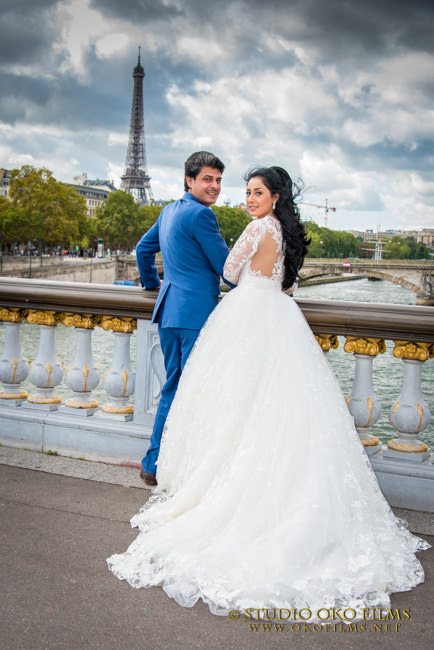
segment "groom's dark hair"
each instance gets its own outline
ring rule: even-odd
[[[203,167],[207,166],[218,170],[223,173],[225,166],[221,160],[218,157],[211,153],[206,151],[200,151],[192,154],[185,162],[185,166],[184,187],[185,191],[189,191],[186,180],[186,176],[195,179]]]

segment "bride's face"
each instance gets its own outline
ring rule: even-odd
[[[273,206],[273,202],[278,200],[279,196],[278,194],[272,195],[269,189],[265,185],[261,177],[252,177],[247,184],[246,193],[246,202],[249,213],[252,218],[260,219],[268,215],[274,215]]]

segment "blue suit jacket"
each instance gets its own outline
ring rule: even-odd
[[[160,250],[162,254],[164,269],[164,279],[153,314],[152,322],[158,322],[161,327],[177,327],[191,329],[201,329],[209,315],[217,304],[220,291],[220,278],[229,250],[219,231],[216,217],[213,211],[198,201],[192,194],[187,192],[182,198],[165,206],[155,224],[143,236],[136,246],[136,258],[142,284],[147,289],[155,289],[161,284],[155,264],[155,254]]]

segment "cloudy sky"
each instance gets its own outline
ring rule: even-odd
[[[244,200],[243,174],[251,166],[277,164],[287,168],[291,176],[304,179],[304,202],[337,207],[329,216],[329,228],[434,228],[434,8],[432,0],[244,0],[212,2],[193,0],[0,0],[0,166],[9,169],[26,164],[48,167],[58,180],[70,182],[74,176],[86,171],[89,178],[109,178],[118,186],[125,162],[133,84],[132,74],[140,44],[145,73],[144,92],[147,159],[155,198],[176,198],[183,193],[183,161],[193,150],[206,149],[217,153],[227,165],[220,202]],[[302,215],[324,225],[324,209],[302,206]]]

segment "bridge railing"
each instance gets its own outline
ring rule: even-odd
[[[0,278],[0,318],[4,327],[4,345],[0,363],[0,440],[6,444],[79,457],[138,464],[147,447],[165,375],[157,328],[150,321],[157,294],[136,287]],[[338,346],[338,335],[345,337],[344,350],[356,359],[353,387],[347,401],[362,443],[379,477],[384,474],[384,489],[394,492],[395,505],[427,509],[429,501],[434,504],[434,471],[431,450],[418,436],[430,423],[430,413],[421,391],[421,368],[434,354],[434,307],[297,300],[322,349],[327,353]],[[380,401],[374,391],[372,379],[374,358],[387,348],[392,347],[396,363],[404,363],[402,390],[390,408],[390,422],[397,432],[386,446],[371,432],[381,413]],[[114,338],[113,354],[100,370],[92,359],[92,338],[96,327]],[[56,354],[56,329],[60,323],[75,330],[75,348],[67,352],[70,361],[66,368],[61,367]],[[23,322],[31,323],[39,337],[37,354],[30,361],[23,356],[19,329]],[[94,391],[101,381],[106,395],[102,404],[95,399]],[[136,329],[136,358],[131,360],[130,339]],[[67,387],[68,397],[62,399],[57,392],[61,383]],[[412,487],[414,480],[424,479],[424,489]],[[402,476],[407,476],[409,485],[402,496]],[[24,380],[31,385],[30,392],[22,388]]]

